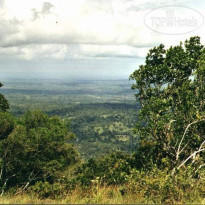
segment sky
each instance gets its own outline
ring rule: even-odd
[[[126,78],[144,62],[147,52],[152,48],[162,43],[168,47],[179,43],[193,36],[200,36],[202,43],[205,43],[205,25],[204,21],[205,13],[205,1],[203,0],[137,0],[14,0],[0,0],[0,78],[10,78],[17,77],[28,78],[32,77],[47,78]]]

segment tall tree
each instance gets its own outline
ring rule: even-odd
[[[9,105],[7,100],[5,99],[4,94],[3,96],[0,92],[0,111],[3,111],[4,112],[8,110],[9,109]],[[0,81],[0,89],[3,85]]]
[[[161,166],[170,166],[170,168],[179,169],[187,164],[197,165],[203,163],[204,159],[205,139],[205,55],[205,48],[200,42],[200,37],[192,37],[183,44],[182,41],[179,45],[166,49],[162,44],[150,50],[146,57],[145,64],[140,66],[130,77],[137,82],[132,85],[132,89],[137,90],[136,98],[141,104],[141,109],[139,115],[139,120],[135,128],[135,132],[140,136],[140,148],[138,153],[140,157],[139,163],[147,165],[151,163],[155,163]],[[201,166],[193,166],[196,168]]]

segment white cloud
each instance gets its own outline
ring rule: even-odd
[[[0,59],[3,58],[3,59],[7,58],[8,59],[12,59],[14,58],[23,60],[40,59],[50,58],[57,59],[65,59],[68,52],[68,46],[66,45],[57,45],[49,44],[37,45],[33,44],[35,45],[29,45],[17,47],[18,46],[12,47],[0,47]]]
[[[118,45],[114,46],[104,45],[80,45],[79,50],[79,52],[78,52],[80,56],[78,57],[84,57],[82,56],[89,57],[93,57],[102,58],[107,57],[107,58],[111,57],[124,58],[143,58],[145,57],[147,53],[149,48],[138,48],[125,45]]]
[[[73,1],[63,0],[37,0],[33,1],[23,0],[0,0],[0,52],[1,58],[11,57],[23,59],[53,58],[57,59],[74,58],[92,58],[115,57],[125,57],[129,58],[138,57],[144,57],[148,49],[160,43],[173,44],[185,39],[192,35],[200,35],[204,37],[203,27],[192,34],[176,35],[172,36],[156,33],[147,28],[144,23],[144,15],[151,9],[162,6],[172,4],[178,4],[196,7],[197,3],[193,4],[191,1],[183,0],[179,2],[175,0],[162,0],[158,1],[150,0],[77,0]],[[203,2],[199,0],[200,4],[200,9],[203,9]]]

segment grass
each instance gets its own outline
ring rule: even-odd
[[[53,204],[57,203],[68,204],[77,204],[98,203],[109,204],[124,203],[122,204],[131,202],[130,198],[128,201],[128,197],[122,197],[118,187],[103,187],[97,188],[99,187],[92,187],[94,188],[90,190],[85,192],[85,191],[78,189],[74,190],[72,193],[68,194],[65,198],[61,199],[54,199],[56,200],[50,199],[40,199],[33,195],[25,194],[14,196],[8,197],[10,196],[5,196],[0,198],[0,204],[34,204],[32,203],[39,204]]]
[[[144,204],[153,203],[164,203],[155,196],[149,195],[148,197],[142,188],[142,190],[138,190],[139,187],[135,187],[136,190],[133,190],[133,187],[121,186],[99,186],[95,184],[89,189],[85,190],[78,188],[73,191],[62,198],[58,195],[59,199],[51,199],[47,198],[45,199],[41,199],[36,196],[32,194],[26,193],[20,195],[14,196],[6,196],[0,197],[0,204],[135,204],[146,203]],[[183,199],[175,200],[171,200],[167,203],[198,203],[203,204],[205,201],[205,199],[201,198],[195,200],[195,202]]]

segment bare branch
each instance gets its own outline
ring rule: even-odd
[[[190,158],[195,157],[196,154],[201,152],[205,150],[205,148],[201,149],[200,149],[194,152],[188,157],[187,156],[186,160],[185,160],[176,168],[179,169],[190,159]]]
[[[187,125],[186,129],[185,130],[178,146],[177,152],[176,155],[176,160],[178,160],[179,156],[183,151],[187,145],[187,144],[181,149],[182,142],[183,142],[188,130],[190,127],[191,126],[194,124],[204,121],[205,121],[205,119],[200,119],[202,120],[198,120],[191,123]]]
[[[3,196],[5,190],[8,180],[16,175],[17,174],[13,174],[13,175],[9,177],[4,181],[4,185],[2,187],[1,195],[0,196]]]
[[[1,197],[2,196],[3,196],[5,188],[7,184],[8,179],[6,179],[2,187]]]
[[[2,178],[3,170],[3,168],[1,168],[0,175],[0,180]]]
[[[16,195],[23,192],[29,185],[32,180],[28,181],[24,187],[19,191],[14,194],[15,195]]]
[[[204,168],[205,164],[201,164],[195,172],[196,174],[203,166]]]
[[[33,174],[35,167],[34,168],[31,172],[28,178],[28,182],[24,185],[26,186],[21,187],[23,188],[14,194],[15,195],[16,195],[23,192],[25,189],[26,191],[26,189],[30,184],[32,181],[37,179],[40,178],[35,176],[37,176],[39,172],[37,172],[34,176]]]

